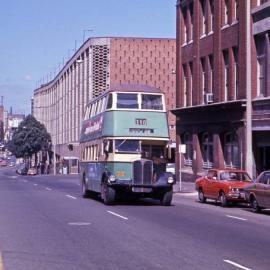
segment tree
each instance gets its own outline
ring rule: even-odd
[[[9,151],[13,153],[17,158],[28,158],[32,157],[32,155],[36,154],[40,151],[48,151],[51,144],[51,137],[43,124],[36,120],[34,116],[28,115],[20,124],[18,128],[14,133],[12,139],[8,144]]]

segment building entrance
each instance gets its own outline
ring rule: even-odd
[[[270,145],[268,146],[259,147],[259,159],[257,165],[257,169],[258,173],[260,173],[265,170],[270,170]]]

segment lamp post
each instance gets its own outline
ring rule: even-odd
[[[246,160],[246,171],[251,175],[249,176],[253,177],[253,166],[252,139],[252,103],[251,82],[251,47],[250,40],[251,42],[250,23],[251,23],[250,18],[251,15],[250,10],[250,1],[246,1]]]

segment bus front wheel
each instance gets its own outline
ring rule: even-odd
[[[101,189],[101,196],[104,202],[104,204],[108,205],[112,205],[115,201],[116,194],[115,190],[107,185],[108,184],[103,183]]]
[[[170,191],[166,191],[165,194],[164,192],[160,200],[162,205],[165,206],[170,206],[172,201],[173,196],[173,192],[171,189]]]

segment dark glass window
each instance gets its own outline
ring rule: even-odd
[[[123,108],[134,109],[138,109],[138,101],[137,94],[130,94],[118,93],[117,96],[117,108]]]
[[[112,107],[112,100],[113,102],[112,94],[109,94],[108,98],[107,105],[106,109],[111,109]]]
[[[142,94],[142,109],[158,110],[162,110],[163,108],[162,100],[162,96],[160,95],[152,95]]]

